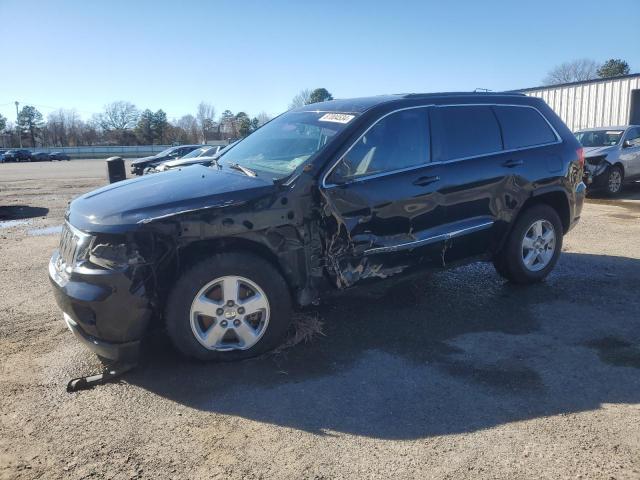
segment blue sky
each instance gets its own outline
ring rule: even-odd
[[[640,72],[640,6],[638,0],[619,0],[605,4],[598,0],[474,1],[470,0],[377,2],[371,1],[149,1],[50,1],[0,0],[0,65],[0,113],[15,121],[15,100],[36,105],[45,116],[55,108],[75,108],[85,119],[101,110],[107,102],[127,99],[141,108],[164,109],[171,118],[194,112],[201,99],[213,103],[219,113],[226,108],[256,114],[261,111],[274,115],[286,109],[292,97],[301,89],[323,86],[340,98],[388,93],[467,90],[480,87],[499,90],[537,86],[550,68],[564,61],[586,57],[599,61],[612,57],[627,59],[633,72]]]

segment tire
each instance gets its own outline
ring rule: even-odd
[[[563,229],[561,221],[555,209],[546,204],[538,204],[527,209],[519,215],[507,240],[501,251],[494,257],[493,262],[498,274],[510,281],[517,284],[529,284],[541,281],[552,271],[559,257],[562,246]],[[542,234],[536,232],[536,225],[540,226]],[[552,232],[552,242],[546,240],[551,238],[550,231]],[[525,247],[525,243],[530,246],[530,248]]]
[[[182,274],[170,292],[165,310],[165,318],[168,335],[176,348],[186,356],[206,361],[233,361],[257,356],[278,346],[284,339],[291,322],[292,304],[290,292],[284,278],[269,262],[250,254],[230,252],[215,255],[191,267]],[[229,307],[223,288],[227,288],[227,282],[235,282],[237,304]],[[254,309],[258,300],[264,308],[259,312],[244,316],[244,304],[247,311]],[[218,342],[205,347],[206,338],[221,338]],[[198,308],[206,309],[210,316],[197,313]],[[249,294],[244,300],[237,300],[242,294]],[[241,338],[250,338],[250,342],[243,342]],[[252,290],[256,296],[252,304]],[[266,302],[262,301],[262,294],[266,298]],[[218,332],[226,332],[221,337]]]
[[[608,196],[613,196],[617,195],[622,192],[623,187],[624,175],[622,170],[618,165],[610,167],[608,170],[605,187],[605,191]]]

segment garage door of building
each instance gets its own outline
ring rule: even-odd
[[[636,89],[631,92],[629,123],[633,125],[640,125],[640,89]]]

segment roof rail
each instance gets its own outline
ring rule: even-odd
[[[502,92],[488,92],[483,91],[479,92],[450,92],[428,93],[417,93],[405,94],[403,98],[413,98],[436,97],[461,96],[527,96],[524,94],[516,91],[512,92],[508,91]]]

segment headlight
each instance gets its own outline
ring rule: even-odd
[[[116,244],[103,243],[97,240],[89,253],[89,262],[106,269],[116,270],[125,268],[131,265],[137,265],[145,262],[141,256],[138,251],[133,249],[124,243]]]
[[[606,156],[607,155],[600,155],[602,156],[587,157],[585,162],[591,165],[598,165],[603,161],[605,160]]]
[[[61,260],[68,269],[87,260],[88,254],[93,244],[95,237],[79,230],[66,222],[63,228],[60,240],[59,249]]]

